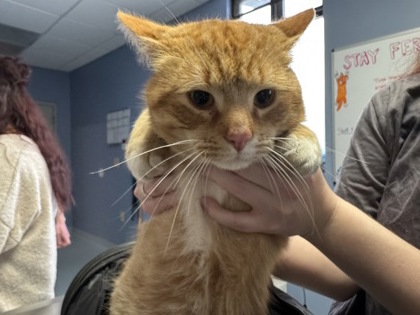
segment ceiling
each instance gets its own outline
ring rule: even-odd
[[[70,72],[116,49],[125,44],[124,36],[117,30],[116,19],[116,11],[120,9],[145,16],[161,22],[168,22],[181,15],[201,5],[210,0],[0,0],[0,54],[21,55],[27,63],[33,66]]]

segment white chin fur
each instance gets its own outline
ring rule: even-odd
[[[233,171],[243,169],[251,165],[254,162],[251,160],[245,160],[237,159],[233,159],[229,161],[215,161],[213,162],[215,166],[221,169],[229,170]]]

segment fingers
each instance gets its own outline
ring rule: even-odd
[[[234,172],[243,178],[247,179],[247,180],[252,182],[259,186],[260,186],[268,190],[270,189],[270,185],[269,181],[272,180],[275,174],[270,170],[269,171],[268,167],[264,167],[261,163],[255,163],[250,166],[244,169]]]
[[[71,243],[70,234],[68,230],[66,225],[62,226],[64,225],[57,224],[59,225],[56,225],[56,236],[57,248],[63,248],[69,246]]]
[[[140,200],[143,200],[148,197],[154,197],[161,196],[170,192],[174,191],[174,184],[175,180],[174,175],[170,175],[166,177],[157,177],[149,181],[145,182],[141,181],[137,182],[134,192],[135,196]]]
[[[157,215],[162,213],[174,207],[177,203],[177,197],[175,193],[176,192],[171,192],[164,195],[155,197],[149,197],[145,199],[141,202],[141,207],[144,211],[150,215]]]
[[[255,232],[254,219],[253,212],[236,212],[230,211],[221,207],[217,201],[212,198],[208,197],[204,197],[202,200],[202,206],[205,211],[214,219],[221,224],[232,229],[243,232],[250,233]]]
[[[141,201],[141,208],[147,213],[151,215],[156,215],[166,211],[170,209],[177,203],[175,191],[174,184],[176,180],[174,175],[170,175],[166,177],[158,177],[146,182],[138,182],[136,186],[134,191],[134,195]]]
[[[260,233],[276,235],[285,235],[289,232],[284,229],[281,229],[282,214],[280,213],[267,211],[255,208],[250,211],[242,212],[235,212],[224,208],[214,199],[210,197],[204,197],[202,200],[202,206],[204,211],[211,217],[219,223],[234,230],[246,233]]]
[[[265,187],[258,185],[235,173],[228,171],[221,170],[217,168],[212,167],[208,174],[208,178],[214,181],[214,182],[240,199],[252,206],[254,206],[256,202],[263,200],[272,199],[272,194],[270,190]]]
[[[65,237],[57,237],[57,248],[63,248],[68,246],[72,244],[71,243],[70,236],[69,235]]]

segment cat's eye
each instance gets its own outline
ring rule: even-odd
[[[254,100],[254,105],[258,108],[265,108],[269,106],[274,102],[275,96],[275,91],[271,89],[265,89],[260,91],[255,95]]]
[[[205,91],[199,90],[192,90],[194,91],[189,92],[189,98],[193,105],[200,109],[206,110],[212,107],[214,103],[214,99],[213,96],[209,93]]]

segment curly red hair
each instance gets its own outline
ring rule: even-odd
[[[65,210],[71,205],[72,201],[70,168],[65,156],[55,136],[48,126],[43,114],[28,92],[27,86],[31,72],[30,68],[21,59],[7,56],[0,56],[0,134],[11,133],[17,133],[25,135],[32,139],[38,146],[45,160],[49,170],[53,191],[60,209]]]

